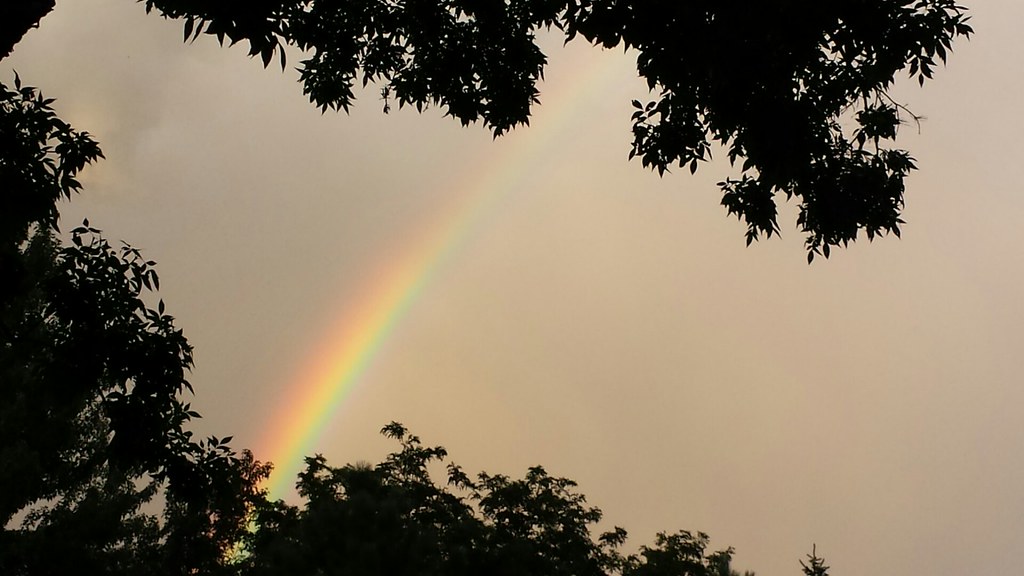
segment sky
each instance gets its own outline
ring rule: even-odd
[[[111,239],[124,239],[158,262],[163,299],[196,349],[194,407],[205,416],[195,427],[201,434],[234,435],[234,445],[276,462],[291,449],[323,453],[332,464],[381,460],[394,446],[377,432],[396,419],[429,444],[442,445],[465,470],[521,475],[533,464],[574,480],[611,525],[626,527],[633,547],[652,542],[656,531],[686,529],[710,533],[713,548],[736,547],[734,567],[767,576],[799,575],[799,562],[815,543],[835,575],[1013,573],[1024,545],[1024,439],[1021,327],[1024,323],[1024,201],[1019,192],[1024,52],[1017,28],[1024,6],[1011,0],[970,1],[976,37],[956,44],[949,65],[923,88],[902,80],[892,94],[926,120],[899,136],[921,167],[909,180],[903,237],[861,241],[808,267],[792,204],[781,210],[782,237],[744,246],[744,224],[726,216],[715,182],[733,173],[725,159],[660,177],[628,159],[630,99],[647,97],[632,54],[545,39],[550,62],[531,124],[495,141],[483,126],[462,127],[437,109],[384,113],[376,91],[363,91],[350,114],[320,113],[302,95],[295,71],[265,70],[240,47],[221,48],[209,37],[183,46],[181,23],[160,19],[129,0],[62,1],[3,63],[0,78],[40,87],[67,121],[97,136],[107,158],[84,174],[84,192],[62,209],[65,229],[87,217]],[[313,390],[349,377],[342,393],[303,409]],[[338,371],[346,353],[362,362],[348,377]],[[295,424],[307,442],[297,445],[287,428]]]

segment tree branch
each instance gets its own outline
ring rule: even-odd
[[[55,0],[14,0],[0,5],[0,60],[6,58],[13,51],[14,47],[31,28],[38,27],[39,23],[55,6]]]

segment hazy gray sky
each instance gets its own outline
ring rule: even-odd
[[[85,177],[86,191],[64,210],[66,227],[87,216],[112,239],[126,239],[159,263],[163,298],[198,351],[194,378],[203,433],[228,434],[266,460],[267,427],[285,411],[308,367],[381,269],[407,252],[467,198],[489,198],[420,288],[316,446],[333,464],[381,458],[391,447],[376,431],[391,419],[403,422],[427,442],[444,445],[464,468],[519,475],[534,463],[574,480],[610,522],[628,528],[632,545],[650,542],[655,531],[684,528],[709,532],[716,547],[735,546],[737,567],[766,576],[794,575],[814,542],[838,576],[868,574],[1009,574],[1019,569],[1024,542],[1024,436],[1021,327],[1024,323],[1024,200],[1020,193],[1024,45],[1017,34],[1024,6],[1011,0],[970,1],[977,37],[957,45],[949,66],[923,89],[904,81],[894,94],[928,120],[900,135],[922,168],[910,179],[903,239],[866,240],[808,267],[791,205],[781,218],[783,237],[744,248],[742,223],[726,218],[714,183],[731,172],[724,161],[660,178],[628,160],[630,99],[646,96],[628,54],[550,42],[548,75],[531,125],[495,142],[482,127],[463,128],[437,111],[383,114],[375,91],[365,92],[350,115],[321,114],[307,103],[292,71],[265,70],[240,47],[221,49],[209,38],[182,46],[180,24],[149,16],[131,0],[64,0],[2,65],[5,83],[13,70],[54,98],[63,117],[98,137],[108,157]]]

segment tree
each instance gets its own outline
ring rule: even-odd
[[[906,175],[916,167],[908,151],[890,148],[902,124],[919,119],[887,93],[897,76],[905,70],[922,85],[946,59],[955,38],[972,34],[965,8],[950,0],[853,0],[841,3],[810,0],[741,1],[696,3],[671,0],[443,0],[330,2],[322,0],[267,0],[261,1],[145,0],[146,8],[183,21],[186,40],[207,33],[229,43],[248,42],[250,53],[269,65],[276,55],[285,66],[285,46],[297,47],[307,57],[298,65],[304,92],[320,109],[348,109],[354,100],[353,85],[377,83],[386,102],[420,109],[433,104],[464,124],[481,121],[497,136],[528,121],[547,59],[535,42],[538,30],[556,28],[569,40],[579,37],[607,48],[622,46],[637,53],[637,70],[656,98],[646,103],[634,99],[632,156],[662,174],[674,165],[692,172],[718,148],[740,169],[738,176],[719,183],[727,212],[747,222],[746,243],[778,233],[777,206],[779,196],[799,202],[797,224],[805,235],[809,261],[865,234],[869,240],[886,233],[900,234]]]
[[[247,542],[247,556],[241,570],[244,575],[269,576],[280,574],[429,575],[493,574],[497,576],[557,575],[596,576],[739,576],[729,568],[732,549],[707,554],[708,536],[701,533],[659,534],[654,547],[643,547],[639,554],[625,556],[618,551],[628,535],[620,527],[594,538],[590,530],[601,518],[601,510],[589,506],[570,479],[550,476],[541,466],[530,468],[522,480],[479,472],[473,479],[458,466],[447,462],[447,487],[433,482],[428,469],[442,465],[448,454],[442,447],[426,447],[400,424],[392,423],[381,431],[400,442],[400,448],[374,467],[365,464],[331,468],[321,456],[306,458],[306,469],[299,475],[298,489],[305,503],[301,508],[280,502],[268,503],[257,512],[254,529]]]
[[[923,84],[946,59],[955,38],[972,34],[965,8],[950,0],[853,0],[841,3],[806,0],[697,3],[668,0],[443,0],[330,2],[325,0],[144,0],[147,10],[184,21],[185,40],[209,33],[222,42],[248,42],[250,53],[269,65],[276,55],[285,67],[285,46],[297,47],[306,57],[298,66],[304,92],[320,109],[348,109],[354,100],[354,84],[379,84],[387,111],[391,102],[423,108],[434,104],[464,124],[481,121],[497,136],[529,120],[531,107],[539,101],[537,86],[547,60],[535,41],[539,29],[563,30],[567,42],[579,36],[596,45],[635,50],[638,71],[657,98],[645,103],[634,99],[632,157],[663,174],[673,165],[693,172],[719,147],[741,173],[720,183],[724,208],[747,223],[746,243],[778,233],[777,206],[780,195],[800,203],[797,224],[806,237],[808,261],[857,239],[862,230],[869,240],[886,233],[900,234],[906,175],[916,167],[908,151],[889,147],[903,123],[920,120],[887,93],[902,70]],[[9,24],[0,30],[0,50],[13,45],[52,8],[53,0],[23,0],[9,8]]]
[[[655,548],[642,546],[639,555],[631,556],[628,560],[622,576],[654,576],[683,574],[689,576],[732,576],[733,572],[730,568],[731,557],[733,552],[732,548],[707,555],[706,550],[709,539],[705,533],[692,534],[686,530],[670,535],[663,533],[656,534]]]
[[[887,93],[896,78],[904,69],[922,85],[946,59],[955,38],[972,34],[965,8],[950,0],[854,0],[843,2],[788,0],[697,3],[668,0],[442,0],[329,2],[325,0],[145,0],[146,10],[183,20],[186,41],[208,33],[224,43],[248,42],[250,56],[259,56],[267,67],[276,55],[285,67],[285,46],[297,47],[306,57],[298,66],[304,93],[321,109],[348,109],[354,100],[354,84],[379,84],[387,112],[392,102],[422,109],[433,104],[464,124],[480,121],[497,135],[529,121],[531,107],[539,101],[537,86],[547,60],[535,41],[539,29],[558,28],[569,41],[579,36],[596,45],[635,50],[638,71],[657,98],[645,103],[634,99],[632,157],[663,174],[675,165],[693,172],[719,148],[740,171],[738,176],[719,183],[724,208],[747,223],[746,243],[778,233],[777,208],[779,196],[799,202],[798,226],[805,235],[809,261],[857,239],[862,230],[870,241],[880,234],[900,234],[906,175],[917,167],[907,151],[890,147],[903,123],[920,120]],[[0,51],[13,45],[53,7],[53,0],[21,0],[7,9],[9,25],[0,28]]]
[[[825,566],[823,558],[817,557],[816,552],[816,546],[812,546],[812,553],[808,555],[808,562],[799,561],[805,576],[828,576],[828,572],[829,566]]]
[[[41,19],[51,11],[55,5],[55,0],[22,0],[15,2],[8,2],[0,6],[0,59],[9,55],[16,44],[29,29],[38,26]]]
[[[71,231],[71,244],[62,246],[57,237],[57,200],[71,197],[80,187],[75,177],[84,166],[102,156],[89,134],[76,131],[54,114],[49,100],[16,78],[13,90],[0,83],[0,253],[0,394],[4,399],[0,411],[0,569],[6,575],[62,573],[71,568],[98,573],[163,572],[171,568],[213,574],[226,568],[226,554],[245,532],[250,509],[263,496],[257,485],[269,470],[246,453],[237,454],[224,439],[195,440],[186,425],[197,415],[181,397],[192,390],[185,376],[192,365],[192,349],[160,301],[153,310],[146,302],[146,294],[160,287],[154,264],[128,245],[115,249],[87,222]],[[164,502],[162,519],[139,511],[159,493]],[[20,519],[21,528],[9,528]]]

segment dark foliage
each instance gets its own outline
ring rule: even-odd
[[[816,546],[812,546],[812,553],[808,555],[808,561],[807,563],[800,561],[803,573],[807,576],[828,576],[828,572],[829,567],[824,564],[824,559],[816,555]]]
[[[186,40],[205,33],[231,43],[248,42],[250,53],[268,65],[277,54],[283,68],[286,44],[299,48],[306,58],[298,65],[305,92],[319,108],[348,109],[354,99],[353,85],[378,83],[385,101],[418,108],[435,104],[464,124],[481,121],[497,135],[529,120],[531,106],[538,102],[537,84],[547,60],[536,44],[537,30],[553,27],[606,48],[621,46],[636,51],[638,72],[655,96],[650,102],[635,101],[631,155],[662,174],[674,165],[692,172],[719,146],[741,173],[720,183],[725,209],[747,223],[747,243],[779,232],[777,204],[779,194],[800,203],[797,224],[805,235],[809,260],[856,239],[862,230],[869,240],[886,233],[900,234],[906,175],[915,167],[909,152],[890,147],[902,123],[918,119],[887,94],[902,70],[923,84],[945,60],[956,37],[971,35],[965,9],[951,0],[854,0],[843,2],[795,0],[705,2],[596,0],[363,0],[344,2],[321,0],[145,0],[146,8],[185,21]]]
[[[55,0],[8,0],[0,5],[0,59],[8,56],[27,31],[39,24],[40,20],[52,10],[55,5]]]
[[[102,156],[89,134],[75,131],[55,115],[48,100],[16,79],[14,90],[0,84],[0,269],[0,397],[0,555],[0,574],[63,574],[73,567],[88,573],[167,573],[166,566],[212,574],[225,566],[225,555],[240,539],[253,503],[262,496],[256,485],[268,470],[248,453],[236,454],[223,439],[194,440],[186,424],[197,415],[181,397],[192,390],[185,376],[192,365],[192,349],[160,301],[153,310],[146,302],[146,294],[160,287],[154,265],[128,244],[114,249],[88,222],[71,231],[70,246],[57,241],[57,200],[70,198],[80,187],[76,177],[84,166]],[[159,492],[163,503],[162,519],[139,512]],[[20,519],[21,529],[9,526]]]
[[[448,453],[441,447],[425,447],[401,425],[393,422],[381,431],[400,442],[401,448],[376,466],[359,465],[331,468],[320,455],[306,459],[307,469],[299,475],[298,490],[306,504],[301,508],[279,502],[266,504],[256,515],[255,530],[247,540],[247,553],[241,573],[252,576],[293,575],[388,575],[449,576],[486,574],[498,576],[607,576],[739,576],[730,569],[731,549],[707,554],[708,535],[685,532],[658,535],[654,547],[643,547],[638,555],[623,555],[619,550],[627,536],[621,527],[593,538],[591,528],[602,519],[600,509],[588,506],[572,480],[550,476],[542,467],[532,467],[523,479],[480,473],[473,479],[455,464],[447,463],[447,486],[435,484],[428,469],[441,467]]]

